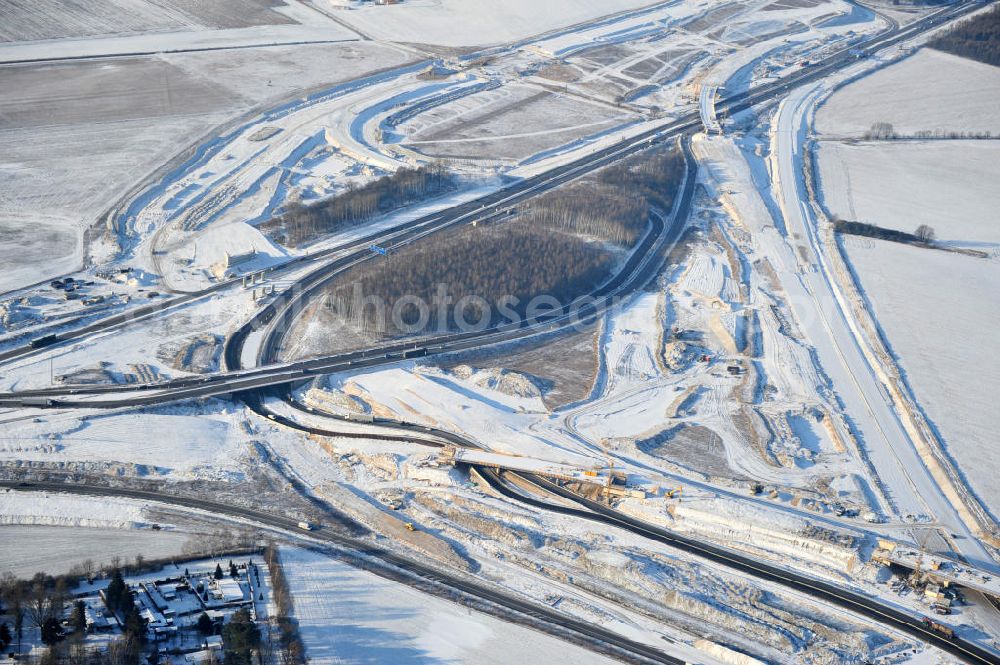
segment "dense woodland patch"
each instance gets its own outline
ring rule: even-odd
[[[617,262],[645,235],[651,207],[669,212],[684,174],[683,156],[677,148],[652,150],[523,203],[516,215],[502,222],[476,226],[468,225],[444,232],[394,253],[354,268],[330,287],[326,303],[338,316],[365,331],[381,335],[401,332],[392,325],[391,310],[396,305],[406,327],[421,323],[416,306],[405,304],[415,298],[429,305],[427,325],[403,333],[457,328],[455,304],[468,296],[484,299],[489,309],[468,301],[459,313],[467,324],[496,325],[528,314],[528,304],[535,296],[546,295],[563,305],[595,289],[612,275]],[[356,294],[377,298],[386,305],[382,315],[375,306],[363,304]],[[451,302],[434,298],[444,284]],[[507,305],[506,311],[496,308],[501,301]]]
[[[393,173],[359,187],[351,187],[344,193],[313,204],[292,203],[283,214],[262,224],[260,228],[283,244],[293,247],[312,241],[324,236],[341,232],[398,208],[451,191],[456,188],[456,179],[440,163],[414,168],[403,167]]]
[[[931,40],[928,45],[936,49],[996,66],[1000,66],[1000,5],[990,10],[960,23],[952,29]]]

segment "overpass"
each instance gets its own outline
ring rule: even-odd
[[[706,133],[711,134],[722,134],[722,128],[718,120],[716,110],[716,102],[718,95],[718,87],[714,85],[705,85],[703,84],[700,89],[699,100],[699,110],[701,121]]]
[[[879,540],[879,546],[872,555],[872,560],[885,565],[893,564],[914,571],[918,571],[928,580],[952,586],[957,586],[977,591],[1000,601],[1000,579],[989,573],[953,559],[936,554],[931,555],[915,547],[887,540]]]
[[[579,483],[605,494],[642,498],[647,495],[641,490],[624,487],[626,477],[624,473],[602,465],[583,467],[518,455],[511,455],[484,450],[479,448],[446,446],[438,456],[438,464],[462,465],[492,469],[496,471],[511,471],[531,474],[561,483]]]

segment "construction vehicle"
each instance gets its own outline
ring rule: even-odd
[[[676,488],[667,490],[666,495],[667,498],[680,498],[683,488],[681,485]]]
[[[949,627],[939,623],[927,617],[922,617],[921,622],[924,627],[925,628],[945,637],[949,639],[954,639],[954,631]]]
[[[297,526],[301,529],[306,531],[310,531],[314,529],[313,525],[306,521],[298,521]]]
[[[412,522],[406,522],[405,524],[405,528],[409,531],[414,532],[412,531],[416,531],[416,527],[415,526]]]

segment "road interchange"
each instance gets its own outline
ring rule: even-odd
[[[227,345],[227,364],[231,371],[213,376],[126,387],[69,387],[58,389],[30,391],[0,397],[0,404],[25,407],[121,408],[218,395],[246,395],[248,391],[262,391],[274,386],[287,386],[311,377],[339,371],[375,367],[395,363],[413,345],[397,344],[361,352],[242,370],[235,367]],[[269,318],[266,309],[255,317],[256,324],[269,325],[275,317],[293,316],[302,296],[358,262],[370,260],[366,244],[371,240],[398,247],[443,229],[500,214],[521,201],[630,154],[693,132],[701,126],[697,114],[693,114],[545,174],[536,181],[531,179],[451,210],[424,218],[396,235],[379,234],[347,248],[347,255],[321,267],[296,284],[281,308],[274,306]],[[843,54],[829,62],[745,95],[720,101],[718,107],[731,113],[775,100],[791,88],[819,78],[853,57]],[[487,331],[466,337],[449,336],[426,342],[424,351],[429,355],[496,343],[552,330],[564,320],[557,314],[529,330]],[[963,6],[945,10],[904,29],[895,28],[870,44],[870,48],[889,46],[959,15]],[[656,272],[648,261],[622,277],[629,289]],[[101,393],[140,393],[134,397],[96,400],[79,399],[75,396]],[[961,653],[952,652],[973,662],[998,662],[991,654],[982,655],[960,649]],[[274,360],[274,344],[262,349],[261,358]],[[101,329],[99,323],[81,333],[80,338]],[[587,316],[593,317],[605,310],[595,307]],[[883,619],[895,625],[893,617],[883,613]],[[107,325],[128,323],[124,319]],[[213,289],[233,286],[219,284]],[[649,529],[648,524],[634,528]],[[253,331],[253,325],[243,327]]]

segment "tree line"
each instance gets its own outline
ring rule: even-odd
[[[260,228],[283,244],[293,247],[315,240],[325,235],[338,233],[400,207],[453,190],[457,184],[456,179],[439,162],[414,168],[403,167],[391,174],[360,186],[351,186],[343,193],[312,204],[298,202],[288,205],[282,214],[261,224]]]
[[[294,608],[293,599],[280,557],[278,547],[272,542],[267,545],[264,554],[264,558],[271,577],[271,592],[277,611],[277,622],[279,630],[281,665],[303,665],[306,661],[305,648],[301,640],[298,630],[298,625],[294,617]]]
[[[926,224],[919,225],[913,234],[902,231],[882,227],[868,223],[835,219],[834,224],[834,230],[839,233],[873,238],[900,243],[927,246],[934,245],[935,233],[933,228]]]
[[[928,45],[935,49],[1000,67],[1000,5],[988,11],[966,20],[929,41]]]
[[[89,559],[73,567],[68,575],[52,576],[40,572],[30,579],[17,579],[9,572],[0,577],[0,653],[13,652],[19,654],[19,662],[25,662],[22,652],[25,630],[35,627],[47,648],[39,657],[35,651],[28,660],[33,665],[140,665],[147,636],[146,623],[139,612],[134,593],[125,581],[123,572],[136,573],[173,561],[167,559],[150,562],[137,555],[133,566],[123,566],[121,557],[113,557],[111,567],[103,569]],[[83,600],[74,600],[70,590],[84,579],[91,583],[100,574],[107,574],[110,579],[102,594],[103,603],[115,616],[123,632],[106,644],[96,646],[86,642],[87,628],[86,606]],[[221,629],[225,665],[250,665],[261,645],[259,631],[247,610],[238,610]],[[303,665],[304,652],[296,630],[292,634],[294,640],[285,637],[287,628],[282,627],[282,665]],[[274,594],[279,611],[291,615],[291,596],[281,570],[277,577],[282,588]],[[241,545],[236,553],[261,552],[260,548],[245,544],[248,534],[225,532],[216,534]],[[215,624],[204,612],[197,623],[198,630],[207,635],[215,631]],[[159,655],[154,650],[146,658],[151,665],[156,665]],[[277,561],[272,544],[265,552],[268,560]],[[228,573],[236,578],[239,572],[231,559]],[[218,565],[214,577],[219,580],[225,575]],[[207,665],[214,665],[216,661],[212,658]]]
[[[21,654],[25,627],[37,627],[42,643],[49,647],[38,660],[39,665],[138,665],[145,636],[145,623],[137,611],[132,594],[123,580],[120,570],[115,569],[105,593],[105,602],[122,622],[123,634],[111,642],[106,649],[99,650],[84,644],[87,627],[84,601],[73,601],[68,586],[78,580],[64,576],[55,577],[39,573],[29,580],[17,579],[7,573],[0,582],[0,602],[12,625],[0,624],[0,649],[6,649],[16,644],[16,653]],[[68,631],[63,629],[62,618],[70,607]]]
[[[424,241],[351,269],[328,288],[326,304],[343,320],[368,333],[381,336],[402,332],[392,326],[391,311],[397,307],[408,333],[459,328],[459,318],[467,325],[491,326],[528,315],[527,307],[534,297],[544,295],[563,305],[589,292],[610,277],[625,250],[634,246],[646,231],[651,207],[669,212],[684,175],[683,155],[677,147],[653,149],[605,168],[581,180],[543,194],[518,207],[515,214],[498,222],[444,231]],[[428,306],[423,322],[414,298]],[[446,285],[448,302],[438,298],[440,285]],[[503,298],[507,313],[497,307]]]
[[[891,123],[880,121],[873,124],[861,137],[865,140],[887,140],[910,139],[944,139],[948,140],[965,139],[991,139],[995,136],[991,131],[947,130],[939,128],[932,130],[918,130],[910,134],[899,134]]]

